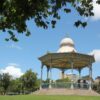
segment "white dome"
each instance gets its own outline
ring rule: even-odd
[[[74,47],[74,43],[72,39],[68,37],[67,37],[63,39],[62,39],[60,43],[60,47],[57,52],[60,53],[65,53],[68,52],[66,53],[71,52],[76,52],[75,48]]]
[[[60,45],[64,45],[62,44],[67,45],[73,45],[74,47],[74,43],[72,39],[71,38],[67,38],[67,37],[63,39],[62,40],[60,43]]]
[[[76,52],[76,51],[73,47],[69,47],[68,46],[64,47],[59,48],[58,52],[57,50],[58,53],[71,52]]]

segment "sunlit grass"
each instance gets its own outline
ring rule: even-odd
[[[19,95],[17,96],[0,96],[0,100],[100,100],[100,96],[53,96],[39,95]]]

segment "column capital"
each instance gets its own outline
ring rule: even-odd
[[[92,67],[92,63],[91,63],[86,67]]]
[[[65,69],[61,69],[61,78],[64,79],[65,78],[64,71],[65,73]]]
[[[82,68],[77,68],[77,71],[81,72]]]
[[[50,67],[48,66],[46,66],[48,71],[49,69],[50,71]]]
[[[44,64],[42,62],[41,65],[41,69],[43,69]]]
[[[61,68],[60,70],[64,72],[66,69]]]

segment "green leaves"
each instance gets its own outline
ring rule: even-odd
[[[14,42],[18,42],[18,39],[17,39],[15,34],[11,31],[9,30],[8,32],[10,36],[11,37],[5,40],[7,41],[11,40],[10,39],[14,41]]]
[[[63,10],[67,13],[70,13],[71,11],[71,9],[64,8],[66,9]]]
[[[79,20],[77,22],[76,21],[74,25],[77,27],[82,26],[84,29],[87,25],[87,22],[83,22]]]
[[[100,0],[97,0],[96,3],[100,4]]]
[[[26,36],[30,36],[30,34],[31,34],[29,30],[27,30],[26,35]]]
[[[4,74],[0,74],[0,88],[2,88],[2,91],[1,90],[0,92],[4,92],[2,93],[5,94],[6,93],[8,88],[10,84],[11,76],[7,73],[2,73]]]
[[[39,89],[40,83],[40,82],[37,78],[37,74],[30,69],[31,70],[27,70],[20,78],[11,78],[14,76],[10,76],[8,73],[4,73],[0,74],[0,95],[5,95],[6,93],[9,94],[7,93],[16,94],[16,93],[19,94],[21,93],[25,94],[27,90],[27,93],[30,93],[38,89]]]
[[[22,75],[20,79],[21,79],[22,83],[24,89],[28,91],[28,90],[31,91],[35,89],[35,88],[39,88],[39,86],[37,86],[36,82],[37,84],[37,74],[33,72],[32,71],[31,69],[27,71],[23,74],[25,75]]]
[[[55,28],[56,23],[61,17],[59,11],[63,11],[67,14],[71,13],[72,8],[74,8],[80,15],[81,16],[85,17],[94,16],[93,9],[93,0],[0,0],[0,30],[8,32],[8,33],[10,36],[10,38],[7,37],[5,40],[7,41],[11,40],[17,42],[18,40],[15,33],[13,32],[16,30],[18,35],[20,33],[25,33],[26,36],[29,36],[31,34],[27,27],[26,22],[27,20],[34,19],[34,21],[38,27],[43,27],[41,28],[47,29],[50,24],[51,24],[52,28]],[[78,20],[74,23],[76,27],[83,26],[81,27],[86,27],[87,23],[86,22],[82,22]],[[97,0],[97,3],[100,4],[100,0]]]
[[[54,20],[52,20],[51,23],[52,24],[52,28],[55,28],[56,21]]]
[[[83,22],[82,25],[84,28],[87,26],[87,22]]]

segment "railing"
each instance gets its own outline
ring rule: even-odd
[[[73,85],[73,88],[78,89],[89,89],[89,84],[87,83],[78,83],[64,82],[52,82],[54,83],[49,84],[51,83],[42,83],[42,88],[49,88],[50,84],[52,88],[71,88],[71,85]]]

